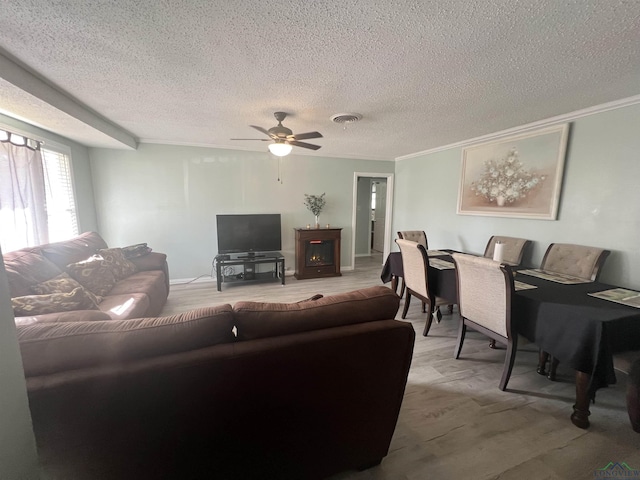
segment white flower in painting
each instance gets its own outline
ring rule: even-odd
[[[478,195],[483,197],[490,202],[495,201],[498,196],[503,197],[506,203],[512,203],[517,200],[524,198],[529,191],[541,184],[545,179],[545,175],[537,175],[524,168],[524,164],[519,159],[518,151],[513,147],[504,158],[498,159],[489,159],[484,161],[484,171],[477,181],[472,182],[471,189]]]

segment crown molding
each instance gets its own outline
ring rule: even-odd
[[[400,161],[405,160],[456,148],[468,146],[477,143],[499,139],[509,135],[528,132],[532,130],[568,122],[584,117],[616,109],[622,108],[640,103],[640,95],[634,96],[583,109],[531,123],[489,134],[427,150],[398,157],[394,161]]]
[[[153,144],[179,146],[189,147],[208,148],[222,149],[226,150],[245,151],[257,153],[264,153],[267,155],[271,156],[270,152],[266,149],[262,150],[258,150],[247,147],[240,147],[224,146],[213,144],[188,142],[170,141],[159,139],[154,139],[142,138],[138,140],[139,144]],[[343,159],[364,160],[379,161],[394,162],[394,158],[389,158],[362,156],[345,154],[341,155],[325,154],[320,154],[298,150],[286,156],[303,156],[329,158]]]

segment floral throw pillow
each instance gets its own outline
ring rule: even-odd
[[[41,295],[56,293],[69,293],[79,287],[84,289],[81,284],[71,277],[66,273],[64,272],[59,275],[42,283],[34,285],[31,288],[34,294]],[[102,298],[87,290],[85,291],[93,300],[96,305],[101,302]]]
[[[12,298],[12,304],[15,316],[29,316],[67,311],[82,310],[97,310],[98,308],[96,304],[88,293],[83,287],[80,286],[70,292],[64,293],[54,293],[43,295],[32,295]]]
[[[108,294],[117,281],[115,277],[110,264],[99,255],[94,255],[88,259],[80,262],[67,265],[67,273],[87,289],[97,295],[104,296]]]
[[[98,250],[98,253],[110,267],[117,281],[121,280],[137,272],[137,266],[126,258],[122,248],[112,248],[110,249],[102,249]]]

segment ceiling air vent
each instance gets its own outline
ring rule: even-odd
[[[331,121],[335,123],[341,124],[345,124],[354,123],[362,119],[362,115],[355,113],[339,113],[341,114],[336,114],[331,117]]]

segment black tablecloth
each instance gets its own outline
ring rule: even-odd
[[[593,297],[587,294],[615,288],[615,286],[596,282],[571,285],[560,284],[524,274],[519,274],[515,277],[522,282],[539,286],[535,289],[517,291],[513,300],[513,318],[519,333],[542,349],[576,370],[592,375],[592,390],[614,383],[616,379],[613,367],[612,355],[617,352],[640,349],[640,309]]]
[[[515,279],[538,287],[534,289],[516,291],[512,301],[512,317],[517,331],[540,348],[574,369],[592,375],[591,389],[593,390],[616,382],[612,357],[614,353],[629,350],[640,350],[640,309],[592,297],[587,294],[615,288],[615,286],[596,282],[571,285],[560,284],[517,272]],[[429,284],[435,294],[457,303],[455,269],[439,270],[429,266]],[[392,275],[402,277],[402,259],[399,251],[389,254],[380,278],[386,283],[391,280]],[[438,257],[444,260],[452,260],[447,257]]]

